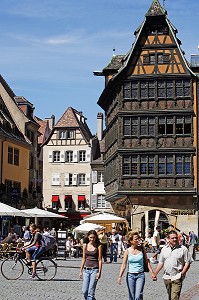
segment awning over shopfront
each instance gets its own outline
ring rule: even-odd
[[[78,195],[78,201],[85,201],[86,199],[85,200],[85,195]]]
[[[65,195],[65,199],[63,200],[67,201],[71,201],[72,199],[72,195]]]
[[[52,195],[52,202],[58,202],[59,200],[59,195]]]

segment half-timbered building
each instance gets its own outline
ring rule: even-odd
[[[108,66],[103,69],[101,73],[95,74],[105,76],[106,85],[97,103],[105,110],[106,121],[105,142],[105,183],[106,199],[111,202],[116,212],[128,217],[132,227],[141,230],[152,228],[159,222],[163,229],[171,225],[183,230],[197,229],[198,173],[198,158],[197,87],[197,77],[190,68],[181,48],[181,43],[177,36],[177,30],[167,17],[167,13],[158,0],[153,0],[144,20],[135,32],[135,40],[129,52],[125,55],[114,55]]]

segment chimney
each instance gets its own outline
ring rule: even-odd
[[[53,115],[49,118],[45,118],[46,121],[47,119],[49,126],[49,127],[51,131],[52,129],[55,124],[55,116]]]
[[[97,116],[97,136],[99,141],[103,140],[102,139],[103,131],[103,113],[98,113]]]

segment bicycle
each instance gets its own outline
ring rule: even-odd
[[[23,250],[21,249],[16,249],[16,252],[12,258],[8,258],[4,260],[3,261],[1,265],[1,274],[8,280],[16,280],[20,278],[24,272],[24,267],[25,265],[28,269],[28,274],[31,275],[32,273],[32,267],[30,263],[26,261],[26,260],[23,256]],[[47,257],[40,257],[36,263],[36,277],[40,280],[44,281],[48,281],[52,280],[55,276],[57,272],[57,264],[51,259]]]

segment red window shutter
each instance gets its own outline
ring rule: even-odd
[[[71,201],[72,199],[72,195],[65,195],[65,201]]]

